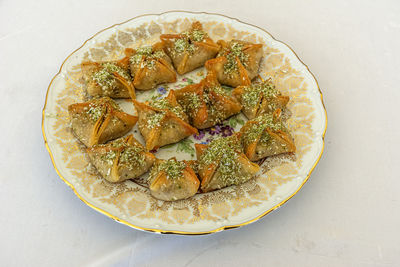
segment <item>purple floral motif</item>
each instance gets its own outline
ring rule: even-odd
[[[199,130],[198,134],[194,134],[193,137],[197,140],[201,140],[203,137],[204,139],[205,133],[203,130]]]
[[[222,127],[221,130],[221,134],[223,137],[227,137],[233,135],[234,131],[234,130],[231,126],[227,125],[226,125]]]
[[[162,95],[166,94],[167,91],[165,87],[158,87],[157,90],[158,93]]]
[[[221,126],[219,125],[215,125],[215,126],[208,129],[209,133],[209,134],[213,136],[213,135],[220,134],[221,132]]]
[[[186,82],[187,80],[187,78],[183,78],[182,81]]]
[[[153,149],[153,150],[148,151],[151,153],[156,153],[157,151],[157,149]]]

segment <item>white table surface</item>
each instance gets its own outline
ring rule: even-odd
[[[0,123],[1,127],[0,152],[0,266],[245,266],[400,266],[400,163],[399,159],[400,43],[400,1],[395,1],[307,1],[237,1],[232,3],[228,0],[176,1],[147,0],[143,1],[24,1],[0,0]],[[44,145],[41,130],[41,112],[48,84],[65,58],[93,34],[106,27],[144,13],[158,13],[173,9],[216,12],[228,15],[264,28],[277,38],[289,44],[314,73],[323,92],[328,115],[325,153],[305,187],[281,209],[248,226],[207,236],[190,236],[158,235],[138,231],[117,223],[91,209],[78,199],[56,174]]]

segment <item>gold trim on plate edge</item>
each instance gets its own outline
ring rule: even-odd
[[[71,53],[63,62],[58,72],[52,79],[48,87],[46,94],[45,103],[42,112],[42,131],[46,148],[50,156],[53,165],[58,175],[73,191],[77,197],[87,205],[97,211],[111,218],[116,221],[136,229],[152,232],[163,234],[199,235],[208,234],[236,228],[255,222],[284,204],[295,195],[296,195],[308,180],[312,172],[315,168],[322,156],[324,149],[325,143],[324,139],[327,127],[327,112],[323,100],[322,92],[315,77],[306,64],[302,61],[291,47],[285,43],[276,39],[267,31],[255,25],[243,22],[238,19],[216,13],[198,12],[194,12],[179,10],[174,10],[156,14],[145,14],[138,16],[117,24],[115,24],[100,31],[87,40],[78,48]],[[322,105],[324,109],[325,117],[325,127],[322,136],[322,148],[319,156],[316,162],[315,162],[307,176],[297,190],[291,195],[270,209],[255,218],[240,224],[224,226],[218,228],[210,231],[196,232],[172,231],[163,231],[165,230],[147,228],[134,225],[113,215],[108,212],[97,207],[90,203],[81,196],[70,182],[67,181],[61,174],[56,166],[54,158],[48,144],[47,138],[44,129],[45,110],[47,105],[47,101],[50,88],[54,80],[60,73],[65,63],[74,53],[80,49],[89,41],[101,33],[116,26],[124,24],[130,21],[141,17],[157,15],[159,16],[164,14],[178,12],[194,14],[201,14],[216,15],[228,18],[250,26],[256,27],[270,35],[274,40],[287,46],[297,58],[307,69],[315,81],[319,91]]]

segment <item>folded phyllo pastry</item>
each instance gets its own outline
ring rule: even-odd
[[[252,83],[251,85],[239,86],[233,90],[232,95],[237,98],[244,108],[242,110],[248,119],[252,119],[262,114],[272,113],[275,109],[284,109],[289,101],[289,96],[283,96],[275,87],[270,79],[265,81]]]
[[[133,84],[136,89],[147,90],[151,89],[157,86],[158,84],[174,82],[176,81],[176,74],[172,65],[171,60],[166,54],[163,50],[161,43],[157,43],[152,46],[148,46],[140,48],[136,50],[129,48],[124,51],[129,58],[131,74],[133,78]]]
[[[139,120],[138,123],[138,127],[146,142],[146,148],[149,150],[153,150],[165,145],[175,143],[193,134],[198,133],[197,129],[191,126],[188,122],[188,118],[179,104],[176,99],[173,91],[171,91],[167,97],[146,103],[143,103],[133,100],[135,106],[138,113]]]
[[[256,164],[251,162],[242,151],[241,145],[237,135],[231,135],[233,136],[215,139],[207,145],[201,144],[195,144],[198,167],[198,173],[201,179],[201,191],[206,192],[234,185],[242,184],[250,179],[259,171],[260,167]]]
[[[215,72],[220,83],[234,87],[241,85],[249,85],[252,79],[258,75],[259,66],[262,55],[262,44],[255,44],[238,40],[233,40],[228,43],[222,40],[218,41],[218,43],[222,47],[216,58],[207,61],[205,65],[207,70]]]
[[[101,144],[124,135],[131,130],[136,123],[138,119],[137,117],[128,114],[122,111],[118,105],[109,97],[105,97],[96,99],[83,103],[79,103],[73,104],[68,107],[69,114],[71,121],[71,126],[72,130],[78,139],[84,144],[89,147],[97,144]]]
[[[202,25],[199,21],[194,22],[189,30],[178,34],[164,34],[160,36],[166,52],[172,60],[176,70],[181,75],[203,66],[207,60],[215,57],[220,48],[208,35],[202,28]]]
[[[223,88],[221,86],[216,78],[214,73],[210,72],[199,84],[193,84],[179,90],[175,91],[176,97],[178,101],[182,106],[189,117],[190,123],[199,129],[209,128],[221,122],[231,116],[240,112],[242,107],[235,97],[230,96],[229,92]]]
[[[157,160],[150,172],[149,179],[149,188],[152,196],[158,199],[166,201],[172,201],[189,198],[197,193],[200,183],[196,175],[193,170],[186,161],[177,161],[175,157],[167,160]]]
[[[256,161],[266,157],[286,153],[294,153],[296,149],[293,139],[280,117],[281,111],[282,110],[278,109],[271,114],[264,114],[252,120],[247,121],[245,125],[241,129],[241,142],[245,153],[248,158],[253,161]]]
[[[145,151],[144,147],[131,135],[118,139],[106,144],[96,145],[87,149],[88,154],[91,161],[103,178],[110,182],[121,182],[128,179],[133,179],[138,177],[147,172],[153,164],[155,160],[155,156],[151,153]]]
[[[135,98],[135,90],[132,83],[132,80],[129,69],[129,61],[128,56],[118,61],[100,62],[91,62],[93,61],[83,62],[81,65],[82,72],[88,95],[95,97],[107,96],[113,98]]]

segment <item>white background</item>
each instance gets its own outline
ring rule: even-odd
[[[151,0],[103,1],[24,1],[0,0],[0,169],[0,266],[11,266],[216,266],[400,266],[400,162],[399,158],[400,44],[400,1],[395,1],[235,1],[222,0],[172,1]],[[305,187],[281,209],[246,227],[206,236],[190,236],[158,235],[138,231],[119,224],[87,207],[56,174],[44,145],[41,130],[41,112],[48,84],[65,58],[91,36],[101,29],[144,13],[158,13],[173,9],[221,13],[264,28],[277,38],[289,44],[314,73],[323,92],[328,115],[328,126],[325,151],[322,158]]]

